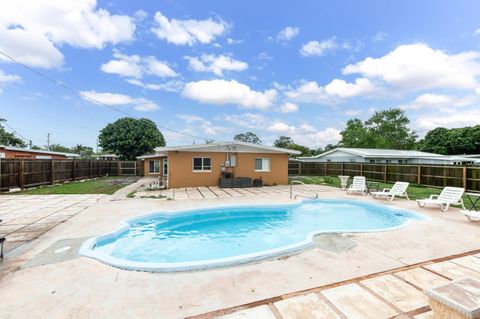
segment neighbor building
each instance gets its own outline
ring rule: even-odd
[[[157,176],[164,181],[167,187],[171,188],[205,186],[219,186],[223,177],[223,181],[231,181],[234,185],[248,186],[248,180],[252,182],[261,180],[262,185],[288,184],[288,165],[289,155],[299,155],[298,151],[267,146],[237,141],[229,142],[198,144],[184,146],[164,147],[156,148],[156,154],[137,157],[144,161],[144,176]]]
[[[299,160],[303,162],[348,162],[394,164],[428,164],[451,165],[473,165],[480,164],[480,159],[473,158],[462,156],[450,156],[412,150],[375,149],[361,148],[337,148],[312,157],[300,157]]]
[[[21,148],[17,147],[5,146],[0,145],[0,158],[3,159],[69,159],[81,157],[77,154],[73,153],[69,153],[50,151],[29,149]]]

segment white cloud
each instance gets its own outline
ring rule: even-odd
[[[204,103],[220,105],[231,104],[235,104],[245,108],[267,109],[273,103],[277,95],[277,91],[273,89],[270,89],[263,92],[253,90],[248,86],[233,80],[228,81],[216,79],[217,80],[204,80],[196,82],[190,82],[186,84],[182,92],[182,96],[194,100]]]
[[[184,56],[187,61],[188,59],[190,69],[191,69],[197,72],[211,72],[219,76],[223,76],[223,71],[242,71],[248,69],[248,64],[244,62],[231,58],[230,56],[209,54],[205,54],[199,57]]]
[[[280,106],[280,112],[284,113],[288,113],[297,112],[299,108],[298,105],[295,104],[290,102],[286,102]]]
[[[153,111],[159,109],[159,106],[153,102],[147,99],[143,98],[133,98],[127,95],[115,93],[103,92],[97,92],[93,90],[89,91],[81,91],[82,97],[86,100],[95,104],[104,104],[112,106],[122,106],[131,105],[135,110],[142,111]]]
[[[158,91],[163,91],[176,93],[181,91],[184,87],[184,83],[181,81],[177,80],[173,80],[162,83],[144,83],[141,81],[137,79],[127,79],[127,82],[134,85],[142,87],[148,89]]]
[[[480,34],[480,28],[478,29],[473,33],[476,35]]]
[[[445,114],[441,115],[432,115],[432,113],[425,115],[420,116],[416,121],[417,126],[422,130],[427,131],[438,127],[453,128],[458,128],[467,126],[471,126],[480,124],[480,109],[476,109],[472,110],[462,110],[462,112],[456,112],[445,116]]]
[[[101,66],[101,70],[107,73],[116,74],[125,77],[138,79],[142,78],[146,74],[156,76],[163,78],[170,77],[175,77],[179,75],[164,61],[157,60],[155,57],[151,56],[142,57],[138,55],[125,55],[118,52],[113,53],[114,58]]]
[[[479,97],[475,95],[458,96],[454,96],[439,94],[428,93],[424,93],[419,96],[412,102],[408,104],[403,107],[405,109],[415,109],[430,108],[434,108],[439,111],[448,113],[456,111],[456,109],[477,103],[479,103],[480,101]]]
[[[17,82],[21,80],[21,77],[15,74],[7,74],[1,70],[0,71],[0,84],[2,84],[10,82]]]
[[[332,38],[320,41],[309,41],[308,43],[304,44],[300,50],[300,54],[303,56],[321,56],[325,54],[326,52],[331,51],[336,49],[340,46],[339,45],[336,41],[335,37],[332,37]]]
[[[209,136],[220,134],[226,132],[230,130],[230,128],[219,126],[214,125],[212,122],[207,120],[202,117],[196,115],[190,114],[177,114],[176,117],[183,120],[188,124],[193,125],[197,125],[199,129],[203,131],[205,135],[211,135]],[[199,130],[195,130],[193,131],[197,131]],[[193,128],[188,128],[191,129]]]
[[[302,82],[295,88],[287,87],[285,94],[286,96],[295,101],[309,103],[330,104],[334,104],[340,100],[360,96],[365,96],[375,92],[375,86],[370,80],[363,78],[357,78],[354,83],[349,83],[343,80],[335,79],[325,86],[320,86],[316,81]]]
[[[132,18],[125,15],[111,15],[107,10],[97,8],[97,0],[65,0],[61,1],[47,0],[41,2],[34,2],[27,0],[19,0],[15,1],[0,1],[0,49],[19,61],[33,67],[50,68],[61,67],[65,59],[59,48],[65,44],[80,48],[92,48],[101,49],[108,43],[115,44],[133,39],[135,28]],[[8,62],[5,58],[0,58]]]
[[[475,89],[476,94],[480,95],[480,88],[476,88],[478,89]]]
[[[356,116],[362,113],[362,110],[360,109],[349,109],[351,110],[346,110],[345,113],[346,115],[351,116]]]
[[[215,20],[211,18],[204,20],[196,20],[192,19],[184,20],[172,19],[170,20],[160,12],[155,13],[155,19],[157,26],[151,30],[156,34],[158,38],[165,40],[176,45],[187,45],[192,46],[198,42],[204,44],[211,43],[217,37],[227,31],[228,27],[227,23],[220,19]]]
[[[335,79],[325,86],[325,93],[330,96],[334,97],[343,98],[348,98],[356,96],[362,96],[370,94],[375,91],[375,86],[368,79],[364,78],[359,78],[355,80],[355,83],[348,83],[343,80]]]
[[[296,27],[287,26],[286,28],[281,31],[277,34],[277,40],[280,41],[289,41],[296,37],[299,33],[299,29],[300,28]]]
[[[308,124],[302,124],[299,126],[290,125],[284,122],[278,121],[272,123],[267,127],[267,131],[273,132],[278,135],[283,135],[290,136],[296,143],[310,147],[314,148],[328,144],[333,143],[337,143],[341,139],[340,130],[333,128],[327,128],[322,130],[318,130],[314,127]]]
[[[476,78],[480,73],[480,64],[478,60],[480,57],[480,52],[466,52],[450,55],[440,50],[434,50],[424,44],[413,44],[409,45],[402,45],[386,55],[380,58],[368,58],[355,64],[347,65],[343,70],[343,74],[361,74],[365,77],[372,79],[379,79],[394,87],[406,90],[418,90],[432,88],[467,89],[478,87]]]
[[[377,32],[372,38],[372,41],[376,42],[380,42],[385,40],[388,36],[388,33],[381,31]]]
[[[235,44],[239,44],[243,43],[243,40],[236,40],[232,38],[228,38],[227,41],[227,43],[231,45]]]

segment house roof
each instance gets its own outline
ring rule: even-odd
[[[0,145],[0,148],[3,149],[13,151],[22,152],[26,152],[42,154],[49,155],[57,155],[69,157],[80,157],[80,155],[75,153],[57,152],[53,151],[49,151],[32,149],[28,149],[17,147],[15,147]]]
[[[188,151],[192,152],[197,151],[220,152],[231,151],[229,152],[249,153],[253,152],[274,153],[286,153],[294,155],[298,155],[302,153],[295,150],[273,147],[257,144],[244,142],[234,140],[236,141],[198,144],[180,146],[164,147],[159,147],[155,149],[157,153],[172,151]]]
[[[307,158],[320,158],[335,152],[340,151],[350,154],[359,156],[367,158],[379,158],[377,157],[386,158],[415,158],[420,157],[424,158],[441,156],[442,155],[413,150],[406,150],[384,149],[356,148],[341,148],[341,147],[317,155],[312,157],[302,157],[302,159]]]
[[[383,158],[406,159],[416,158],[421,159],[447,160],[460,161],[477,161],[472,158],[468,158],[464,156],[450,156],[438,154],[412,150],[379,149],[359,148],[337,148],[332,150],[322,153],[312,157],[299,157],[300,160],[320,158],[335,152],[340,151],[349,154],[359,156],[365,158]]]

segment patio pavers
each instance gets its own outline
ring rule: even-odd
[[[382,318],[389,318],[398,314],[398,312],[378,299],[356,284],[349,284],[325,290],[321,292],[333,305],[349,318],[363,319]]]
[[[6,253],[38,237],[59,224],[69,219],[81,211],[95,203],[106,195],[2,195],[0,198],[0,209],[2,222],[0,224],[0,236],[6,237],[5,249]]]
[[[475,278],[480,279],[480,273],[465,267],[456,264],[450,261],[447,261],[424,266],[426,268],[449,278],[453,280],[471,276]]]
[[[428,305],[427,297],[418,290],[399,279],[387,274],[386,276],[377,277],[361,281],[361,283],[380,296],[404,312],[408,312]]]
[[[265,305],[253,308],[238,312],[228,315],[222,317],[222,319],[277,319],[273,313],[271,311],[268,306]]]
[[[422,268],[415,268],[395,273],[395,276],[399,277],[421,289],[428,289],[428,288],[443,284],[449,281],[449,280],[443,277],[437,275],[429,271]]]
[[[341,317],[321,299],[319,295],[315,293],[312,293],[307,295],[299,296],[279,301],[274,303],[275,307],[277,308],[284,319],[297,319],[301,318],[320,319],[340,319]]]

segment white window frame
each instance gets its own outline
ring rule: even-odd
[[[255,172],[270,172],[271,170],[271,159],[269,158],[256,158],[254,164]],[[258,160],[262,160],[262,167],[261,169],[257,169],[256,166],[257,159]],[[268,169],[265,168],[265,163],[268,163]]]
[[[153,160],[149,160],[149,167],[148,171],[149,169],[149,174],[160,174],[160,160],[156,159],[156,161],[154,158]],[[153,171],[151,171],[151,168],[150,163],[153,162],[154,162],[153,167]],[[158,171],[155,171],[155,167],[159,168],[158,169]],[[155,162],[158,162],[158,164],[156,167]]]
[[[212,161],[211,157],[204,157],[198,156],[192,158],[192,171],[195,173],[207,173],[213,171],[211,170],[212,166]],[[195,167],[194,163],[195,159],[201,159],[202,161],[202,168],[200,169],[195,169]],[[204,161],[205,159],[209,159],[210,161],[210,167],[209,169],[205,169],[205,165]]]

